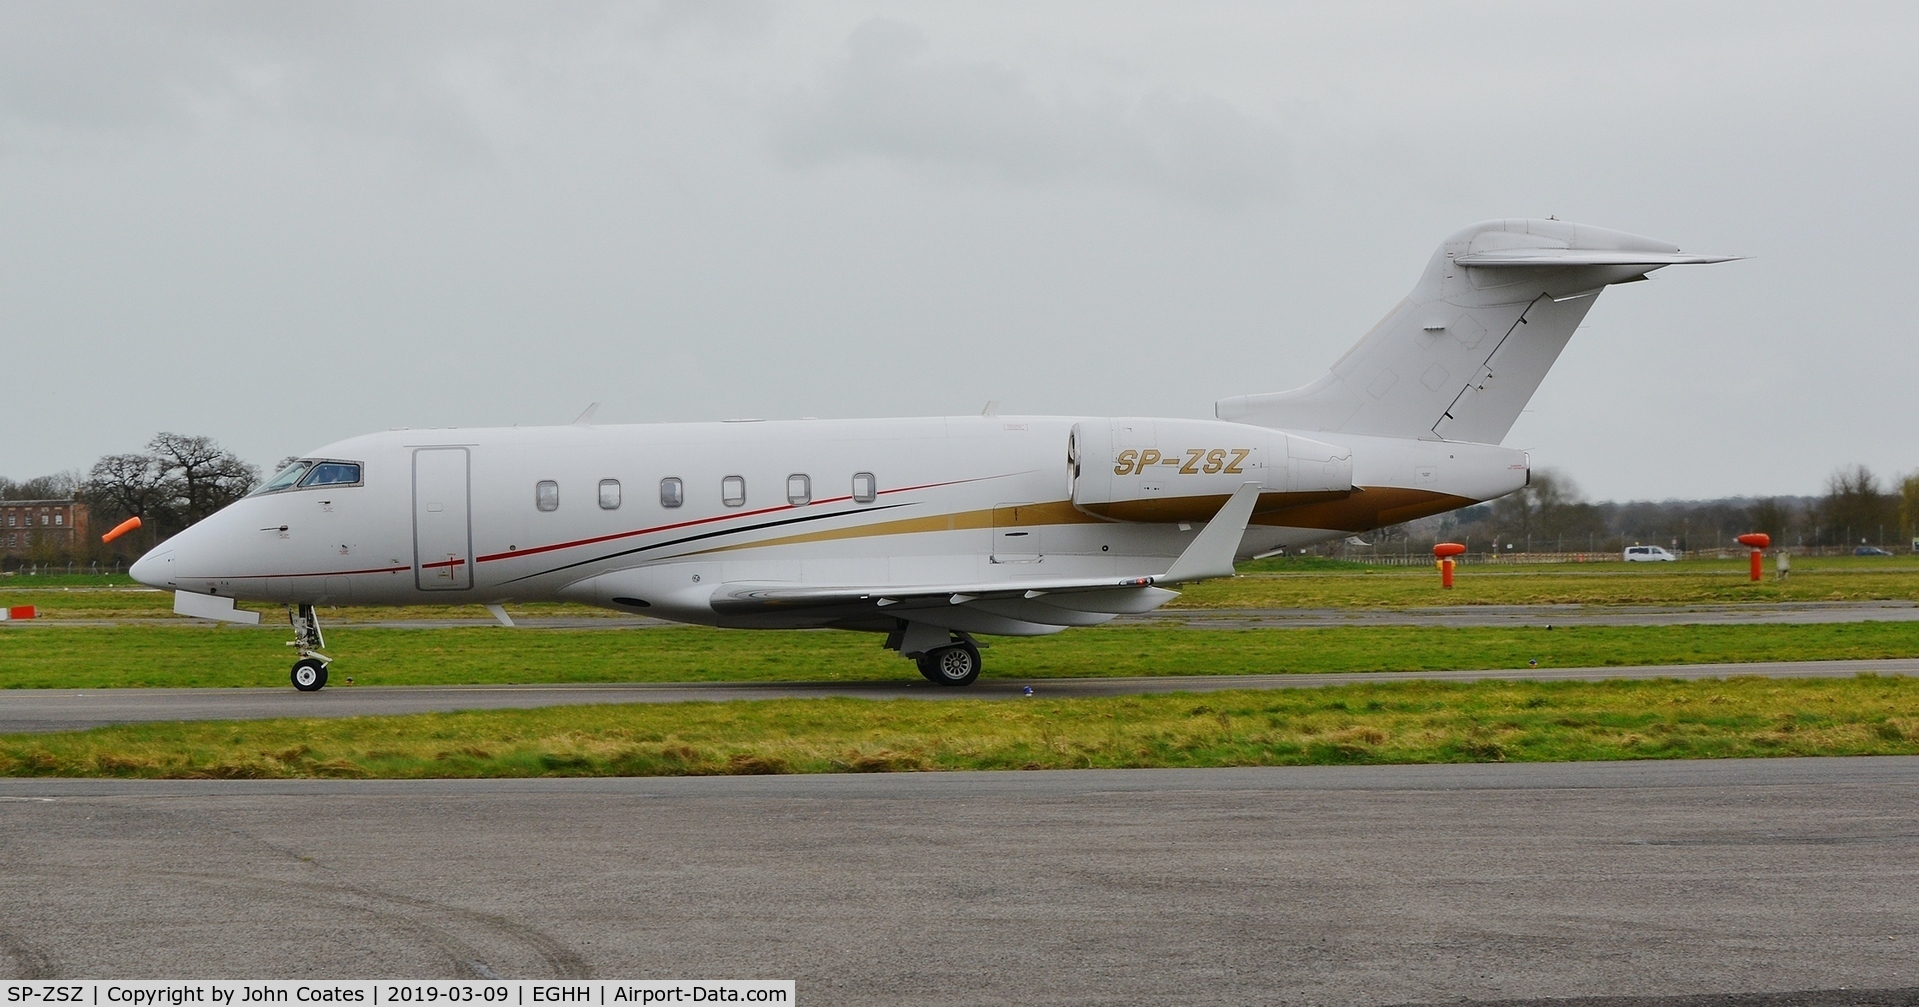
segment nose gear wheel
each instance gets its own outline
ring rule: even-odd
[[[324,643],[314,606],[310,604],[289,605],[289,617],[296,639],[286,645],[298,648],[299,658],[292,666],[290,677],[295,688],[304,692],[318,691],[325,686],[328,678],[327,667],[332,660],[320,651]]]

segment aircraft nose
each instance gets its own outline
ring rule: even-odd
[[[129,569],[129,575],[138,582],[156,588],[173,588],[175,585],[173,577],[173,548],[161,548],[149,552],[134,563]]]

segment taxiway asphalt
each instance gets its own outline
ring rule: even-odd
[[[1919,758],[1838,759],[645,779],[374,782],[0,780],[0,971],[15,977],[795,977],[802,1004],[1399,1004],[1612,996],[1602,1004],[1891,1004],[1919,999]],[[1826,993],[1725,999],[1795,989]]]
[[[68,689],[0,690],[0,734],[77,730],[112,724],[163,721],[373,716],[464,710],[523,709],[570,705],[838,697],[964,701],[1021,699],[1029,687],[1041,698],[1084,697],[1248,689],[1286,689],[1410,681],[1692,679],[1750,676],[1778,678],[1919,675],[1919,658],[1804,662],[1351,673],[1032,679],[982,679],[967,688],[941,687],[917,678],[866,682],[753,682],[373,687],[333,686],[312,694],[290,688]]]

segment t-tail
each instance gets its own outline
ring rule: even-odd
[[[1738,256],[1688,254],[1669,243],[1622,232],[1555,220],[1511,219],[1481,223],[1457,232],[1439,247],[1414,290],[1318,380],[1295,390],[1226,398],[1215,404],[1220,419],[1292,430],[1497,444],[1503,439],[1599,295],[1609,285],[1643,280],[1653,271],[1669,265],[1727,261]]]

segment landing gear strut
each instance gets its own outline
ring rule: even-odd
[[[331,659],[319,651],[324,643],[314,606],[307,604],[289,605],[289,619],[295,634],[295,640],[286,645],[298,648],[300,657],[291,668],[291,681],[295,688],[304,692],[318,691],[326,685],[328,676],[327,667]]]

